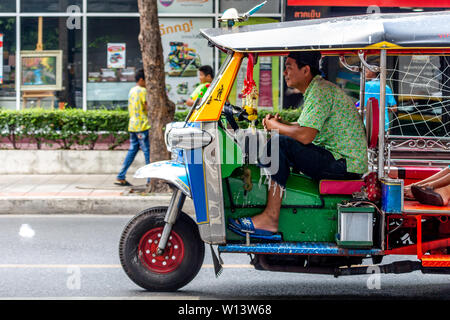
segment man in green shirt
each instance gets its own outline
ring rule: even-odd
[[[284,75],[288,87],[298,89],[304,96],[304,102],[301,114],[297,122],[287,123],[278,115],[268,115],[263,120],[263,124],[266,130],[277,130],[279,134],[269,141],[266,150],[274,150],[272,145],[277,144],[278,154],[270,156],[270,167],[261,163],[266,175],[270,177],[267,207],[262,213],[251,218],[243,218],[236,221],[230,221],[230,228],[240,232],[250,232],[251,236],[265,238],[278,231],[278,221],[282,198],[291,167],[317,180],[326,179],[358,179],[368,170],[367,144],[364,126],[352,101],[338,86],[320,77],[319,64],[321,56],[319,52],[291,52],[286,60]],[[277,166],[272,164],[278,160]]]

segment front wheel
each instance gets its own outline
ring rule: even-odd
[[[126,226],[121,236],[119,248],[120,261],[124,270],[131,280],[143,288],[150,291],[175,291],[190,282],[198,273],[203,263],[205,248],[204,243],[200,237],[197,226],[192,219],[181,211],[173,227],[163,255],[157,255],[158,243],[165,225],[164,218],[168,207],[154,207],[143,211],[134,217]]]

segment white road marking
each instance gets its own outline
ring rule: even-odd
[[[55,268],[53,269],[63,268],[63,269],[75,266],[86,269],[108,269],[121,268],[121,265],[117,264],[0,264],[0,269],[12,269],[16,268],[31,269],[48,269]],[[253,269],[254,267],[248,264],[225,264],[221,266],[225,269],[242,268],[248,268]],[[215,267],[211,264],[205,264],[201,267],[207,269]]]
[[[5,218],[5,219],[12,218],[52,218],[94,218],[127,218],[131,219],[135,215],[113,214],[107,214],[103,215],[99,214],[0,214],[0,219]]]
[[[129,297],[113,297],[115,296],[109,297],[82,297],[84,296],[76,297],[18,297],[0,297],[0,300],[200,300],[200,296],[180,296],[176,295],[170,296],[155,295],[151,296]]]

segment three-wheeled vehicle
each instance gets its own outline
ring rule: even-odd
[[[256,270],[325,274],[336,276],[366,274],[371,266],[362,265],[363,259],[372,258],[380,273],[405,273],[419,270],[424,273],[450,273],[450,208],[424,205],[404,199],[404,186],[432,174],[450,162],[447,155],[450,147],[445,134],[441,137],[429,133],[402,134],[402,121],[414,118],[408,108],[417,107],[416,118],[422,115],[419,104],[410,101],[418,96],[430,108],[438,106],[442,110],[435,117],[444,126],[446,102],[449,84],[448,61],[439,57],[450,55],[450,12],[380,14],[256,25],[238,26],[200,30],[203,36],[226,55],[219,72],[203,98],[196,101],[185,121],[167,124],[165,135],[167,148],[173,153],[172,160],[153,163],[139,169],[134,177],[164,179],[174,190],[169,206],[152,207],[141,212],[129,221],[122,234],[119,247],[121,264],[126,273],[137,285],[151,291],[166,291],[177,290],[191,281],[198,274],[203,262],[206,244],[210,244],[217,277],[221,270],[221,253],[248,253]],[[283,197],[278,229],[279,239],[263,239],[235,233],[228,226],[228,220],[256,215],[265,208],[268,188],[258,162],[269,134],[255,127],[257,89],[248,87],[243,91],[244,101],[242,107],[230,105],[227,101],[242,64],[247,65],[246,85],[251,84],[253,67],[264,57],[286,56],[290,51],[317,50],[331,62],[336,61],[359,77],[360,114],[366,126],[369,164],[369,172],[360,180],[344,181],[314,180],[300,172],[291,172]],[[390,129],[385,128],[386,84],[393,86],[394,92],[400,92],[395,119],[390,120]],[[379,98],[365,99],[365,68],[379,71],[380,89]],[[418,258],[382,265],[382,258],[387,255],[413,255]],[[422,89],[436,82],[441,95],[431,91],[416,95],[414,90],[420,83]],[[414,62],[429,63],[438,69],[428,74],[421,74]],[[192,198],[195,210],[195,218],[183,212],[186,197]],[[379,67],[368,63],[370,55],[379,58]],[[239,128],[238,117],[251,123],[247,128]],[[433,65],[434,57],[438,57],[439,66]],[[408,84],[409,91],[403,88],[402,84]]]

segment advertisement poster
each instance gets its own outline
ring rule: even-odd
[[[213,48],[209,47],[207,41],[200,35],[199,30],[206,28],[212,28],[213,24],[213,20],[209,18],[160,18],[160,28],[165,67],[166,79],[166,88],[169,99],[175,103],[178,111],[182,111],[187,109],[185,102],[193,91],[199,82],[198,73],[198,68],[203,65],[210,65],[214,70],[213,59]]]
[[[0,34],[0,84],[3,84],[3,34]]]
[[[157,0],[158,4],[158,13],[213,13],[213,4],[214,0]]]
[[[107,67],[110,68],[125,68],[126,66],[126,44],[124,43],[108,43],[107,46]]]

